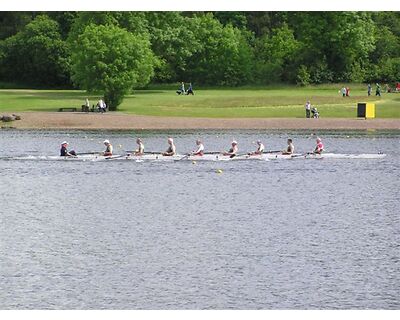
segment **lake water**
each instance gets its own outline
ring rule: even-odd
[[[387,158],[373,160],[345,159],[215,162],[157,162],[111,161],[97,162],[0,160],[0,309],[400,309],[400,220],[399,216],[400,132],[370,131],[349,132],[339,131],[319,131],[328,151],[338,153],[387,153]],[[227,150],[233,138],[237,140],[242,151],[255,149],[254,141],[261,137],[268,149],[284,149],[288,136],[292,137],[297,151],[309,151],[315,146],[314,137],[307,131],[282,132],[278,131],[150,131],[140,133],[148,150],[166,150],[166,137],[173,135],[179,152],[193,151],[195,138],[202,137],[208,150]],[[117,151],[135,148],[133,132],[81,132],[1,130],[0,135],[0,156],[37,155],[57,155],[60,142],[67,139],[76,151],[103,150],[102,140],[109,138]]]

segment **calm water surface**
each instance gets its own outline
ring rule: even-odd
[[[399,216],[400,132],[327,132],[319,132],[329,152],[344,153],[388,153],[386,159],[368,160],[318,160],[211,162],[138,163],[130,161],[81,162],[0,160],[0,309],[350,309],[400,309],[400,220]],[[102,140],[109,138],[117,151],[135,148],[134,134],[125,132],[63,132],[2,130],[0,134],[0,152],[2,156],[57,154],[60,142],[66,138],[77,151],[103,150]],[[188,131],[166,132],[140,132],[146,143],[147,150],[165,150],[167,136],[174,135],[179,152],[192,151],[196,137],[203,137],[207,150],[225,150],[234,137],[243,151],[254,149],[252,142],[261,137],[268,149],[283,149],[289,134],[294,140],[297,151],[310,151],[314,145],[314,137],[308,131],[287,132],[271,131]]]

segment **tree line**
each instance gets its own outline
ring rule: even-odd
[[[71,87],[104,91],[106,99],[114,106],[119,104],[123,96],[133,88],[143,87],[150,83],[172,83],[189,80],[196,85],[233,86],[276,83],[295,83],[301,85],[335,82],[392,82],[400,80],[400,13],[396,12],[0,12],[0,81],[47,87]]]

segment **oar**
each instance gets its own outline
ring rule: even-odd
[[[291,155],[291,158],[304,157],[310,154],[308,151],[307,153],[294,155]]]
[[[189,154],[185,155],[184,156],[177,160],[175,161],[180,161],[185,159],[189,157],[191,155]]]
[[[111,160],[124,157],[127,155],[117,155],[115,156],[110,156],[104,158],[107,160]]]
[[[143,154],[162,154],[162,152],[156,151],[147,151],[143,152]],[[125,150],[126,153],[133,153],[137,151],[138,150]]]
[[[245,153],[241,154],[233,154],[228,157],[231,158],[231,159],[238,156],[243,156],[248,155],[248,153]]]
[[[102,152],[98,152],[92,151],[91,152],[77,153],[77,156],[82,155],[97,155],[101,153]]]
[[[272,150],[268,151],[264,151],[263,153],[278,153],[283,151],[281,150]]]

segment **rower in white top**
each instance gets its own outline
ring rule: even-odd
[[[194,151],[190,154],[197,156],[203,156],[204,154],[204,146],[201,140],[198,139],[197,141],[196,139],[196,143],[197,147],[196,151]]]
[[[128,157],[132,155],[136,156],[140,156],[144,154],[144,145],[141,139],[142,138],[138,138],[137,137],[136,142],[138,146],[138,149],[134,150],[132,153],[129,151],[127,151],[127,155]]]
[[[231,158],[235,157],[238,151],[237,141],[233,140],[231,144],[233,146],[227,151],[229,152],[224,152],[223,155],[226,156],[230,156]]]
[[[249,155],[259,155],[263,154],[264,150],[265,147],[264,147],[263,143],[259,140],[257,140],[257,144],[258,146],[257,150],[248,154]]]
[[[106,149],[103,153],[103,156],[112,156],[113,152],[113,147],[110,142],[110,141],[106,139],[107,140],[103,140],[105,141],[103,142],[106,147]]]
[[[292,139],[289,138],[287,141],[288,146],[286,150],[282,151],[282,154],[285,155],[292,155],[294,152],[294,147]]]
[[[324,146],[322,142],[322,139],[318,137],[316,140],[317,144],[313,152],[315,154],[321,154],[324,150]]]
[[[176,153],[176,148],[175,146],[172,138],[168,138],[168,142],[169,146],[167,150],[163,154],[163,156],[174,156]]]

